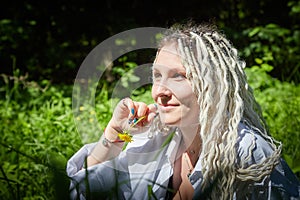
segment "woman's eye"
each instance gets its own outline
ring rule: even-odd
[[[153,79],[157,79],[161,77],[161,74],[159,73],[154,73],[153,75]]]
[[[175,73],[173,76],[173,78],[177,78],[184,79],[187,77],[183,74],[179,73]]]

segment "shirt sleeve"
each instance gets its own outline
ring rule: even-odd
[[[300,199],[300,186],[299,181],[295,175],[283,159],[280,159],[279,163],[274,169],[269,177],[265,177],[261,182],[257,182],[249,184],[247,189],[249,193],[248,196],[249,199],[270,199],[274,200],[289,199]],[[261,162],[272,155],[273,150],[268,142],[261,136],[253,130],[248,129],[245,127],[239,131],[238,148],[238,162],[245,166],[249,166],[253,164],[257,164]],[[241,183],[242,185],[246,183]]]
[[[94,147],[95,147],[96,143],[91,143],[93,144],[87,144],[85,145],[70,158],[67,163],[67,167],[66,172],[67,170],[67,175],[71,177],[72,176],[73,176],[78,172],[84,167],[85,160],[89,154],[90,154]]]
[[[71,180],[70,189],[70,199],[96,199],[117,198],[110,195],[118,195],[113,192],[118,186],[117,180],[122,180],[122,175],[124,179],[124,173],[121,172],[115,169],[118,161],[117,159],[112,160],[108,161],[89,167],[86,170],[84,167],[85,160],[92,150],[96,144],[96,143],[85,145],[77,152],[71,157],[67,164],[67,174]]]

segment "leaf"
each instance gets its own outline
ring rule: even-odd
[[[259,58],[255,58],[255,62],[258,64],[262,64],[263,62],[263,60]]]
[[[269,65],[270,64],[263,63],[261,66],[264,71],[269,72],[273,70],[273,66]]]
[[[258,33],[261,29],[261,27],[255,27],[255,28],[251,30],[248,34],[249,37],[252,37]]]
[[[132,82],[138,82],[140,79],[138,76],[132,75],[130,76],[129,77],[129,81]]]
[[[134,62],[127,62],[124,64],[130,68],[136,67],[138,65]]]

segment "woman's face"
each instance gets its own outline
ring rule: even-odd
[[[174,44],[170,44],[163,47],[159,52],[154,62],[153,71],[153,79],[152,96],[155,101],[158,105],[158,109],[162,123],[166,125],[182,127],[187,126],[198,123],[199,112],[199,108],[196,95],[193,93],[190,81],[186,77],[186,71],[177,52]]]

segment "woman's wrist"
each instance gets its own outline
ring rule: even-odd
[[[114,128],[113,128],[108,124],[103,133],[103,134],[98,143],[92,151],[88,157],[88,166],[92,166],[93,165],[110,159],[118,155],[122,149],[123,145],[124,145],[124,141],[120,140],[118,136],[119,131]]]
[[[120,128],[116,125],[115,125],[113,121],[110,121],[107,125],[104,132],[105,133],[105,137],[109,140],[112,141],[117,140],[118,136],[118,134],[122,132],[122,129]]]
[[[106,128],[103,133],[102,142],[103,145],[107,147],[109,143],[110,144],[116,143],[120,143],[125,142],[118,137],[118,133],[114,133],[117,131],[115,130],[113,131],[114,137],[108,137],[106,136],[107,132]],[[117,138],[115,138],[115,135],[117,135]],[[111,139],[112,138],[114,139]]]

